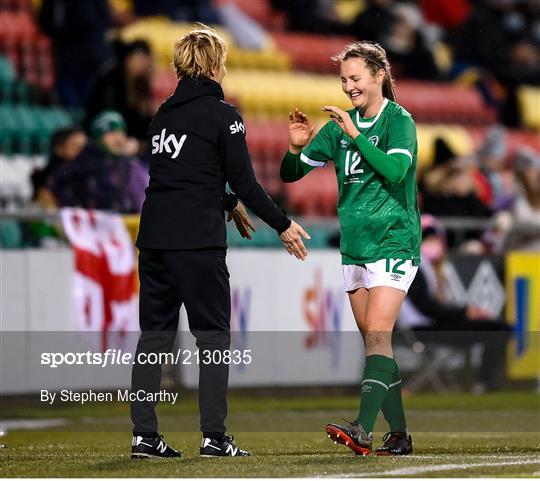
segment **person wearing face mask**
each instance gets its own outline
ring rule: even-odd
[[[230,346],[230,314],[231,304],[228,269],[226,263],[226,230],[223,210],[226,182],[242,202],[277,232],[289,253],[303,260],[308,254],[301,237],[309,238],[308,234],[271,199],[258,182],[254,174],[246,142],[246,130],[242,118],[235,107],[225,102],[221,84],[226,73],[226,44],[213,29],[202,25],[176,41],[174,49],[174,64],[179,81],[176,90],[160,107],[149,126],[148,137],[151,147],[150,180],[142,210],[137,245],[139,249],[140,303],[140,320],[141,334],[137,348],[136,360],[143,353],[168,353],[173,345],[179,322],[179,308],[185,304],[190,330],[196,339],[201,361],[206,352],[212,354],[212,362],[199,362],[199,403],[202,438],[200,456],[248,456],[248,452],[234,445],[232,436],[226,435],[227,397],[229,366],[225,360]],[[135,401],[130,405],[133,424],[132,458],[163,457],[179,457],[180,453],[167,445],[159,434],[154,402]],[[160,391],[161,365],[140,364],[135,362],[132,373],[132,392],[142,391],[154,393]],[[250,225],[246,215],[242,223]],[[237,210],[233,203],[228,210]]]
[[[345,425],[328,424],[325,428],[329,437],[353,450],[357,454],[366,455],[372,452],[372,433],[378,412],[382,410],[390,429],[376,455],[405,455],[413,452],[412,438],[408,433],[401,395],[401,381],[398,367],[393,357],[392,332],[399,310],[420,263],[420,248],[421,234],[416,185],[417,146],[416,127],[411,115],[396,102],[391,73],[385,50],[376,43],[361,41],[347,46],[335,59],[340,63],[341,87],[354,107],[346,112],[335,106],[322,107],[332,117],[311,140],[313,128],[305,115],[297,109],[289,114],[289,149],[282,162],[280,174],[284,182],[295,182],[317,167],[325,167],[329,161],[335,165],[339,191],[338,214],[341,230],[340,248],[344,281],[356,322],[365,343],[365,358],[360,407],[356,420]]]
[[[403,329],[414,329],[420,340],[428,344],[434,341],[439,344],[450,344],[460,347],[469,346],[476,343],[482,344],[484,348],[475,391],[480,393],[489,390],[494,390],[499,387],[503,369],[508,328],[504,323],[492,319],[489,313],[476,305],[458,306],[451,302],[450,287],[445,268],[447,256],[446,233],[443,225],[434,217],[425,213],[422,217],[422,235],[421,256],[422,262],[399,313],[398,328]]]

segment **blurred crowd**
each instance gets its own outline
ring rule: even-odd
[[[508,126],[519,126],[520,121],[516,100],[516,87],[521,84],[540,85],[540,1],[531,0],[364,0],[365,6],[349,24],[337,18],[334,0],[272,0],[273,7],[288,11],[288,27],[293,30],[324,33],[338,33],[352,35],[360,39],[377,41],[386,49],[395,77],[437,80],[456,80],[475,85],[481,90],[487,103],[498,109],[503,123]]]
[[[34,199],[46,208],[73,206],[130,213],[140,212],[144,198],[144,192],[148,182],[148,165],[138,156],[139,144],[137,140],[127,136],[127,126],[122,116],[117,112],[111,110],[100,113],[90,124],[91,137],[89,138],[81,127],[74,126],[61,129],[53,135],[49,162],[44,169],[35,171],[32,177],[34,192]]]
[[[464,228],[465,235],[459,238],[448,232],[448,247],[476,253],[497,253],[512,247],[540,249],[540,159],[537,153],[524,147],[508,158],[505,126],[519,125],[514,88],[521,83],[540,85],[540,2],[524,0],[421,0],[414,1],[366,0],[355,3],[363,7],[347,22],[336,14],[337,0],[271,0],[271,5],[283,18],[286,29],[335,35],[344,34],[380,42],[387,50],[396,77],[474,82],[482,91],[487,102],[499,108],[504,126],[495,126],[490,130],[482,147],[472,156],[460,157],[441,139],[437,140],[434,164],[417,173],[422,211],[437,217],[469,217],[491,221],[487,227]],[[133,1],[131,11],[112,8],[114,2],[95,0],[91,2],[73,2],[66,0],[43,0],[39,15],[40,26],[52,39],[57,67],[57,89],[62,105],[81,111],[81,125],[59,130],[52,139],[48,166],[33,173],[34,200],[45,207],[79,206],[135,213],[140,211],[148,176],[146,134],[148,124],[157,107],[151,93],[154,64],[152,49],[145,40],[136,40],[126,44],[110,37],[111,28],[125,25],[141,16],[164,15],[179,21],[200,21],[217,25],[223,18],[218,0],[173,0]]]
[[[476,219],[491,220],[489,228],[483,229],[472,225],[470,229],[464,228],[465,234],[464,239],[456,239],[450,232],[448,240],[450,247],[459,247],[463,252],[474,253],[499,253],[507,249],[516,248],[540,251],[540,155],[528,147],[519,148],[508,162],[508,156],[505,129],[497,125],[489,130],[483,146],[472,156],[457,156],[442,139],[437,139],[435,146],[435,158],[433,164],[424,171],[418,171],[418,182],[420,198],[420,207],[423,212],[442,218],[457,218],[467,216]]]

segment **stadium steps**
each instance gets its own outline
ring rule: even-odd
[[[164,17],[150,17],[139,20],[121,30],[121,39],[127,42],[139,39],[144,39],[150,44],[158,64],[162,67],[171,68],[173,53],[172,47],[176,39],[190,32],[193,27],[191,23],[174,22]],[[215,30],[228,43],[227,64],[228,68],[234,68],[282,71],[290,69],[291,61],[288,55],[278,50],[275,46],[272,38],[268,36],[265,48],[259,52],[235,47],[232,36],[223,28],[216,25]]]
[[[26,155],[43,153],[47,151],[51,134],[56,130],[72,123],[71,117],[64,109],[57,107],[50,107],[32,106],[23,104],[15,105],[3,103],[0,106],[0,153],[7,154],[21,153]]]
[[[266,72],[243,70],[232,70],[223,82],[226,92],[239,99],[246,116],[259,117],[278,117],[285,118],[290,110],[296,106],[312,117],[322,117],[321,105],[336,105],[346,109],[350,108],[350,104],[342,91],[337,75],[319,75],[291,72]],[[431,82],[404,81],[398,83],[398,102],[410,111],[417,122],[433,122],[456,123],[467,125],[489,125],[495,120],[496,113],[484,104],[480,94],[476,89],[457,86],[450,84],[443,85]]]
[[[270,187],[272,191],[276,191],[266,179],[275,179],[279,182],[279,168],[281,160],[288,146],[287,122],[281,121],[257,120],[251,119],[246,122],[247,141],[257,172],[261,173],[262,180]],[[483,144],[488,127],[466,127],[454,124],[417,124],[417,132],[419,144],[418,158],[420,167],[428,167],[433,161],[435,150],[435,139],[440,138],[444,139],[456,155],[470,155]],[[507,160],[511,159],[519,147],[527,146],[540,153],[540,137],[533,132],[528,132],[509,129],[507,133],[507,139],[508,149]],[[316,128],[321,127],[324,122],[317,122]]]
[[[338,75],[339,69],[336,63],[331,60],[331,57],[335,55],[340,51],[348,44],[357,40],[353,37],[337,36],[329,36],[301,33],[279,32],[273,32],[272,36],[277,46],[292,58],[293,64],[296,69],[319,73]]]
[[[11,2],[11,7],[7,8],[10,2],[0,2],[0,53],[10,59],[13,65],[17,68],[18,74],[44,94],[51,95],[55,83],[54,70],[54,62],[51,43],[50,39],[40,31],[33,15],[30,2]]]

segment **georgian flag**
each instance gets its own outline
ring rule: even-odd
[[[128,331],[138,331],[137,289],[135,273],[135,257],[133,244],[123,221],[120,215],[78,208],[62,208],[60,213],[64,230],[73,248],[75,269],[74,278],[74,289],[77,330],[82,331],[96,331],[101,333],[99,347],[104,351],[110,347],[119,347]]]

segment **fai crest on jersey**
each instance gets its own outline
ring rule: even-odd
[[[346,148],[348,147],[349,143],[346,139],[342,139],[341,141],[340,139],[340,144],[341,148],[345,149]]]
[[[369,142],[373,144],[375,146],[377,146],[379,141],[379,137],[375,135],[368,138]]]

